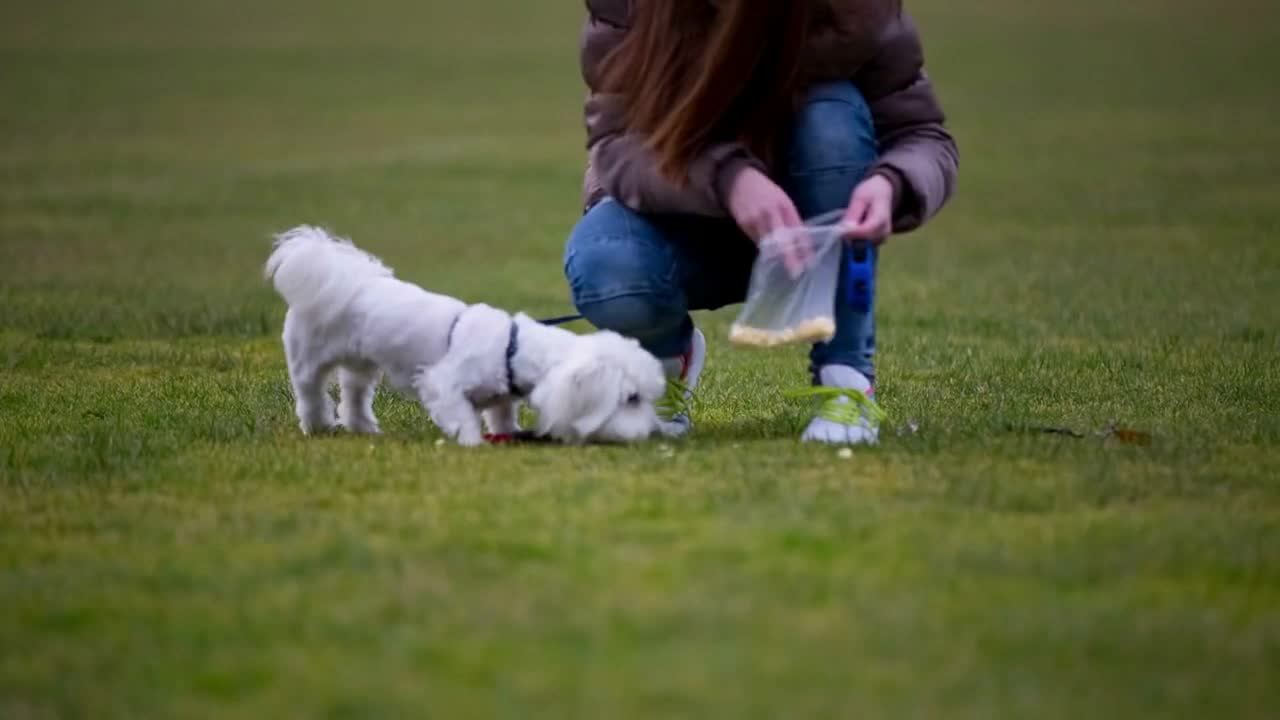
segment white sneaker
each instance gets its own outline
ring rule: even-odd
[[[878,430],[886,415],[874,401],[874,386],[860,371],[844,365],[826,365],[819,369],[818,378],[820,385],[802,393],[806,395],[826,398],[802,436],[801,441],[849,445],[873,445],[878,443]]]
[[[691,409],[695,391],[706,360],[707,348],[704,334],[695,328],[691,338],[689,348],[679,356],[663,359],[662,363],[668,379],[666,396],[658,402],[659,425],[660,433],[669,438],[679,438],[688,434],[692,428]]]

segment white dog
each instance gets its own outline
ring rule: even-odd
[[[540,433],[568,442],[603,441],[628,442],[646,438],[659,426],[654,404],[666,390],[661,363],[632,340],[607,331],[581,336],[484,305],[468,305],[457,299],[432,293],[394,277],[392,270],[345,239],[334,237],[319,228],[302,226],[278,235],[264,272],[290,307],[284,321],[283,342],[301,428],[308,435],[341,426],[358,433],[380,432],[372,409],[373,391],[384,374],[391,387],[417,398],[444,433],[466,447],[483,443],[481,413],[491,434],[517,432],[517,403],[526,398],[538,415]],[[341,392],[336,411],[327,390],[328,378],[336,368]]]

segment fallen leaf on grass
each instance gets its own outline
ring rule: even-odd
[[[1097,434],[1102,440],[1113,439],[1125,444],[1148,445],[1151,441],[1151,435],[1146,432],[1117,426],[1117,424],[1113,421]]]

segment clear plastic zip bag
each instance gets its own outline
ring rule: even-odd
[[[845,254],[845,230],[841,223],[843,210],[812,218],[802,226],[777,230],[760,242],[745,303],[730,331],[730,342],[739,345],[753,347],[772,347],[785,344],[826,342],[831,340],[836,333],[835,310],[841,272],[846,272],[845,301],[856,307],[870,304],[872,265],[865,247],[853,248]]]

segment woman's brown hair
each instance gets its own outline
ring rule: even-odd
[[[812,0],[635,0],[630,31],[604,64],[603,89],[623,96],[628,129],[645,137],[662,173],[677,183],[686,181],[689,163],[711,142],[739,141],[767,163],[775,152],[775,143],[790,115],[800,71],[801,56],[811,26]]]

